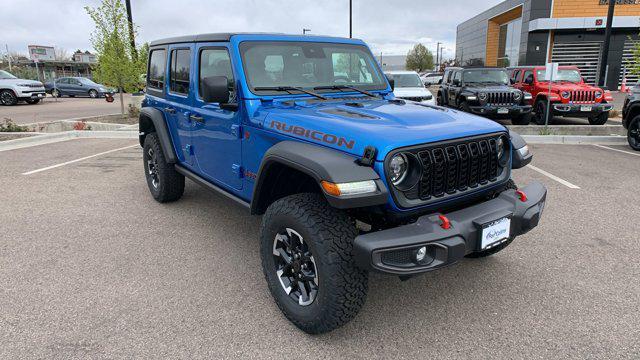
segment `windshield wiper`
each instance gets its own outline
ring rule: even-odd
[[[310,91],[304,89],[299,87],[285,86],[276,86],[272,87],[255,87],[254,90],[257,91],[272,91],[287,92],[291,94],[291,91],[298,91],[315,97],[323,100],[327,100],[328,98],[314,92]]]
[[[314,90],[352,90],[358,92],[367,96],[377,98],[378,96],[370,92],[352,86],[344,85],[332,85],[328,86],[322,86],[314,87]]]

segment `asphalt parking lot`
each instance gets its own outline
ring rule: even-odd
[[[0,261],[0,358],[316,358],[575,358],[640,358],[640,263],[637,258],[639,205],[640,156],[624,146],[564,145],[533,145],[534,165],[513,173],[520,186],[536,179],[546,184],[550,192],[541,226],[516,240],[509,248],[494,257],[471,260],[403,282],[393,277],[371,275],[368,301],[357,318],[342,328],[321,336],[307,336],[287,321],[272,301],[263,278],[258,251],[259,218],[250,216],[243,208],[188,181],[184,197],[178,202],[161,206],[148,193],[142,170],[141,151],[135,140],[81,139],[0,152],[0,223],[2,227]]]
[[[20,101],[17,105],[0,107],[0,122],[7,118],[12,119],[15,124],[23,124],[50,121],[117,114],[121,112],[119,97],[116,93],[115,102],[109,103],[103,98],[94,99],[90,98],[77,98],[64,97],[56,99],[49,96],[39,103],[34,105],[30,105]],[[132,100],[131,94],[124,94],[125,109]]]

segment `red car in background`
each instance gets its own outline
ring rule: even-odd
[[[548,99],[551,100],[551,116],[587,117],[591,125],[603,125],[608,121],[609,111],[613,109],[611,93],[600,88],[585,83],[578,68],[574,66],[560,66],[558,72],[558,78],[554,80],[551,86],[551,92],[549,92],[549,82],[544,80],[545,72],[545,66],[536,66],[532,67],[513,67],[511,80],[514,87],[532,94],[532,102],[534,114],[533,119],[538,125],[544,125],[548,109]]]

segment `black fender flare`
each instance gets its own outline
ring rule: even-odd
[[[322,191],[331,206],[342,209],[379,205],[387,203],[388,190],[374,169],[370,167],[357,164],[355,157],[339,151],[325,147],[302,142],[286,140],[277,143],[266,151],[257,174],[252,196],[251,209],[251,214],[261,214],[266,210],[264,198],[269,197],[269,192],[264,189],[270,168],[275,164],[288,166],[309,176],[317,182],[318,186],[322,189],[321,181],[328,181],[334,183],[343,183],[370,180],[376,181],[378,189],[375,193],[337,197]]]
[[[143,107],[140,112],[139,121],[139,137],[140,145],[144,147],[144,140],[147,134],[155,131],[158,137],[165,158],[167,163],[174,164],[177,162],[177,157],[163,112],[153,107]]]
[[[632,103],[630,104],[624,113],[623,121],[622,122],[625,129],[628,128],[631,123],[631,121],[639,115],[640,115],[640,101],[636,101],[638,102]]]
[[[522,136],[514,131],[511,130],[509,131],[511,143],[513,149],[512,169],[516,169],[523,168],[531,162],[533,155],[530,150],[525,153],[518,151],[528,145],[526,142],[522,137]]]

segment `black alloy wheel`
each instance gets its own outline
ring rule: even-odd
[[[273,243],[273,252],[276,276],[279,280],[280,284],[287,295],[301,306],[308,306],[315,300],[318,290],[318,272],[314,258],[309,247],[304,241],[303,237],[296,231],[290,228],[286,228],[276,234]]]
[[[154,148],[150,147],[147,150],[147,156],[145,156],[146,164],[146,168],[151,184],[153,188],[158,189],[160,182],[160,178],[158,172],[158,162],[157,155]]]
[[[16,104],[18,99],[16,95],[10,90],[3,90],[1,91],[0,92],[0,103],[3,105],[11,106]]]
[[[638,116],[630,122],[628,129],[628,134],[627,138],[630,146],[633,150],[640,151],[640,116]]]

